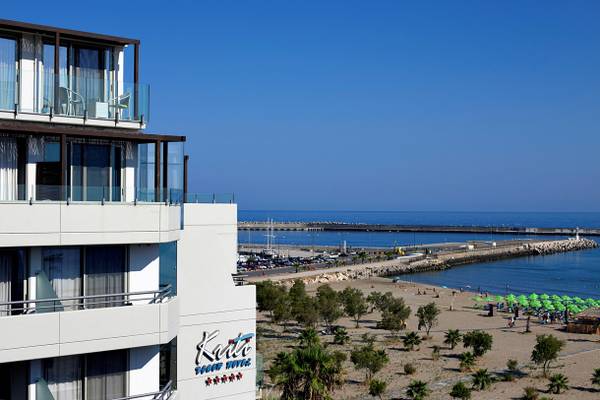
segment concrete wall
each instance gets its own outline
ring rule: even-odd
[[[235,338],[240,334],[255,334],[255,286],[235,287],[231,275],[236,271],[237,221],[237,205],[221,204],[184,204],[184,227],[178,245],[178,296],[180,300],[180,322],[178,338],[177,363],[178,389],[181,400],[198,398],[207,399],[225,398],[255,399],[255,335],[250,340],[251,349],[247,356],[251,361],[251,365],[246,367],[226,369],[214,373],[196,374],[196,366],[209,364],[200,356],[200,364],[196,363],[198,354],[197,347],[204,334],[218,331],[218,336],[207,346],[211,349],[218,344],[227,345],[229,340]],[[206,378],[239,373],[243,375],[241,379],[217,385],[206,385]]]
[[[176,336],[179,311],[179,299],[175,297],[161,304],[150,304],[109,308],[0,317],[0,330],[2,337],[0,344],[0,363],[69,355],[110,350],[156,345],[167,343]]]
[[[43,201],[30,204],[26,202],[8,202],[0,204],[2,219],[0,226],[0,247],[51,246],[109,244],[159,243],[179,240],[181,210],[179,205],[166,205],[162,203],[104,203],[72,203]]]
[[[159,388],[160,359],[159,346],[148,346],[131,349],[129,352],[129,395],[131,396],[157,392]]]
[[[128,279],[129,287],[129,292],[137,292],[155,290],[159,290],[159,264],[159,244],[152,244],[150,245],[129,245],[129,275]],[[141,295],[137,298],[146,298],[149,296]],[[134,297],[132,297],[132,303],[137,304]]]

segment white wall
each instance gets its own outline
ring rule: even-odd
[[[178,240],[180,230],[180,206],[161,203],[104,203],[72,203],[68,205],[64,202],[40,201],[31,205],[27,202],[7,202],[0,204],[0,211],[2,218],[0,225],[0,247],[31,246],[50,246],[110,244],[158,243]]]
[[[130,292],[139,292],[159,289],[159,244],[151,244],[147,245],[129,245],[129,263],[130,267],[128,280]],[[143,298],[148,296],[139,295]]]
[[[129,395],[131,396],[156,392],[159,390],[160,346],[148,346],[146,347],[132,348],[129,352]]]
[[[178,245],[178,295],[180,303],[180,325],[178,337],[177,364],[178,390],[182,399],[202,399],[225,398],[254,399],[255,393],[255,336],[250,341],[252,348],[248,356],[251,360],[251,366],[200,375],[195,372],[196,365],[197,345],[202,339],[204,333],[219,330],[219,337],[211,344],[211,348],[218,343],[227,344],[228,340],[236,337],[240,334],[255,334],[255,286],[235,287],[231,275],[236,270],[237,218],[237,206],[227,204],[186,204],[184,211],[185,218],[184,227]],[[206,386],[206,377],[241,372],[244,378],[225,384]]]

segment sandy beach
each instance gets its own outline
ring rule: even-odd
[[[532,317],[531,333],[525,333],[525,318],[518,319],[515,328],[508,328],[508,314],[497,314],[493,317],[488,317],[486,312],[474,308],[473,293],[456,291],[453,297],[453,290],[404,282],[394,283],[386,278],[373,278],[366,280],[331,282],[332,289],[341,290],[349,286],[361,289],[366,296],[373,291],[385,292],[390,291],[396,296],[403,297],[412,310],[406,331],[417,331],[418,320],[414,315],[418,307],[434,301],[440,308],[439,324],[432,329],[429,340],[423,342],[418,351],[405,351],[401,339],[393,337],[390,332],[374,327],[381,316],[376,312],[367,315],[362,318],[359,329],[349,318],[341,318],[336,324],[346,327],[351,338],[350,344],[342,346],[332,344],[333,335],[321,335],[322,341],[329,344],[330,348],[349,353],[354,346],[361,344],[361,335],[367,333],[376,335],[376,346],[385,349],[391,361],[375,376],[389,384],[385,399],[406,399],[405,389],[412,379],[417,379],[427,382],[431,391],[430,399],[451,399],[449,392],[452,385],[461,380],[469,385],[470,372],[460,372],[458,355],[465,350],[461,343],[452,351],[444,343],[444,333],[449,329],[458,329],[462,332],[475,329],[484,330],[493,336],[493,349],[479,359],[475,368],[486,368],[491,372],[503,372],[509,359],[517,360],[524,376],[511,382],[497,381],[489,390],[473,392],[472,399],[518,399],[523,393],[523,387],[532,386],[540,390],[540,396],[547,396],[554,399],[600,399],[600,392],[593,391],[590,380],[593,370],[600,367],[600,336],[564,333],[561,325],[541,325]],[[553,364],[551,373],[562,373],[568,377],[571,389],[558,395],[546,393],[548,380],[541,376],[541,370],[534,367],[529,359],[537,334],[551,334],[565,341],[566,345],[557,362]],[[257,322],[259,334],[258,350],[263,354],[267,367],[277,352],[288,349],[294,345],[297,327],[291,327],[289,332],[283,332],[282,327],[269,324],[265,315],[259,314]],[[345,362],[346,384],[332,395],[336,399],[372,399],[364,382],[364,373],[355,369],[349,360]],[[418,370],[412,375],[406,375],[403,369],[404,363],[412,363]],[[441,354],[438,360],[433,360],[431,354],[433,345],[441,346]],[[315,292],[317,285],[307,285],[308,292]]]

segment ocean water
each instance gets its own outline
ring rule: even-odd
[[[575,227],[600,228],[600,212],[496,212],[448,212],[442,211],[434,212],[394,211],[385,212],[377,211],[296,211],[240,210],[237,217],[241,221],[265,221],[271,218],[276,221],[317,222],[331,221],[353,223],[392,224],[421,225],[479,226],[545,227]]]
[[[481,289],[495,294],[532,292],[600,298],[600,249],[544,256],[518,258],[456,267],[449,270],[403,275],[401,279],[422,283],[455,288],[469,287],[473,290]],[[239,211],[239,219],[243,221],[264,221],[271,217],[277,221],[324,221],[369,223],[440,225],[452,225],[552,227],[600,227],[600,213],[487,213],[421,212],[277,211]],[[275,232],[274,244],[319,245],[338,246],[345,240],[348,246],[363,247],[387,247],[405,245],[448,242],[463,242],[469,240],[504,240],[514,238],[538,239],[533,235],[502,235],[455,233],[363,232],[281,232]],[[238,235],[239,243],[266,243],[265,231],[241,231]],[[558,239],[563,237],[542,236],[546,239]]]

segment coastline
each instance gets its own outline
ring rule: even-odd
[[[561,240],[532,242],[494,248],[445,252],[431,256],[405,256],[392,260],[306,271],[295,273],[274,274],[262,276],[250,276],[247,281],[254,282],[265,280],[279,281],[289,286],[295,279],[301,279],[305,284],[322,283],[328,283],[342,281],[367,279],[376,276],[396,276],[418,272],[435,271],[442,271],[456,266],[468,264],[494,261],[504,259],[538,255],[544,255],[576,251],[599,247],[595,241],[582,238]]]

